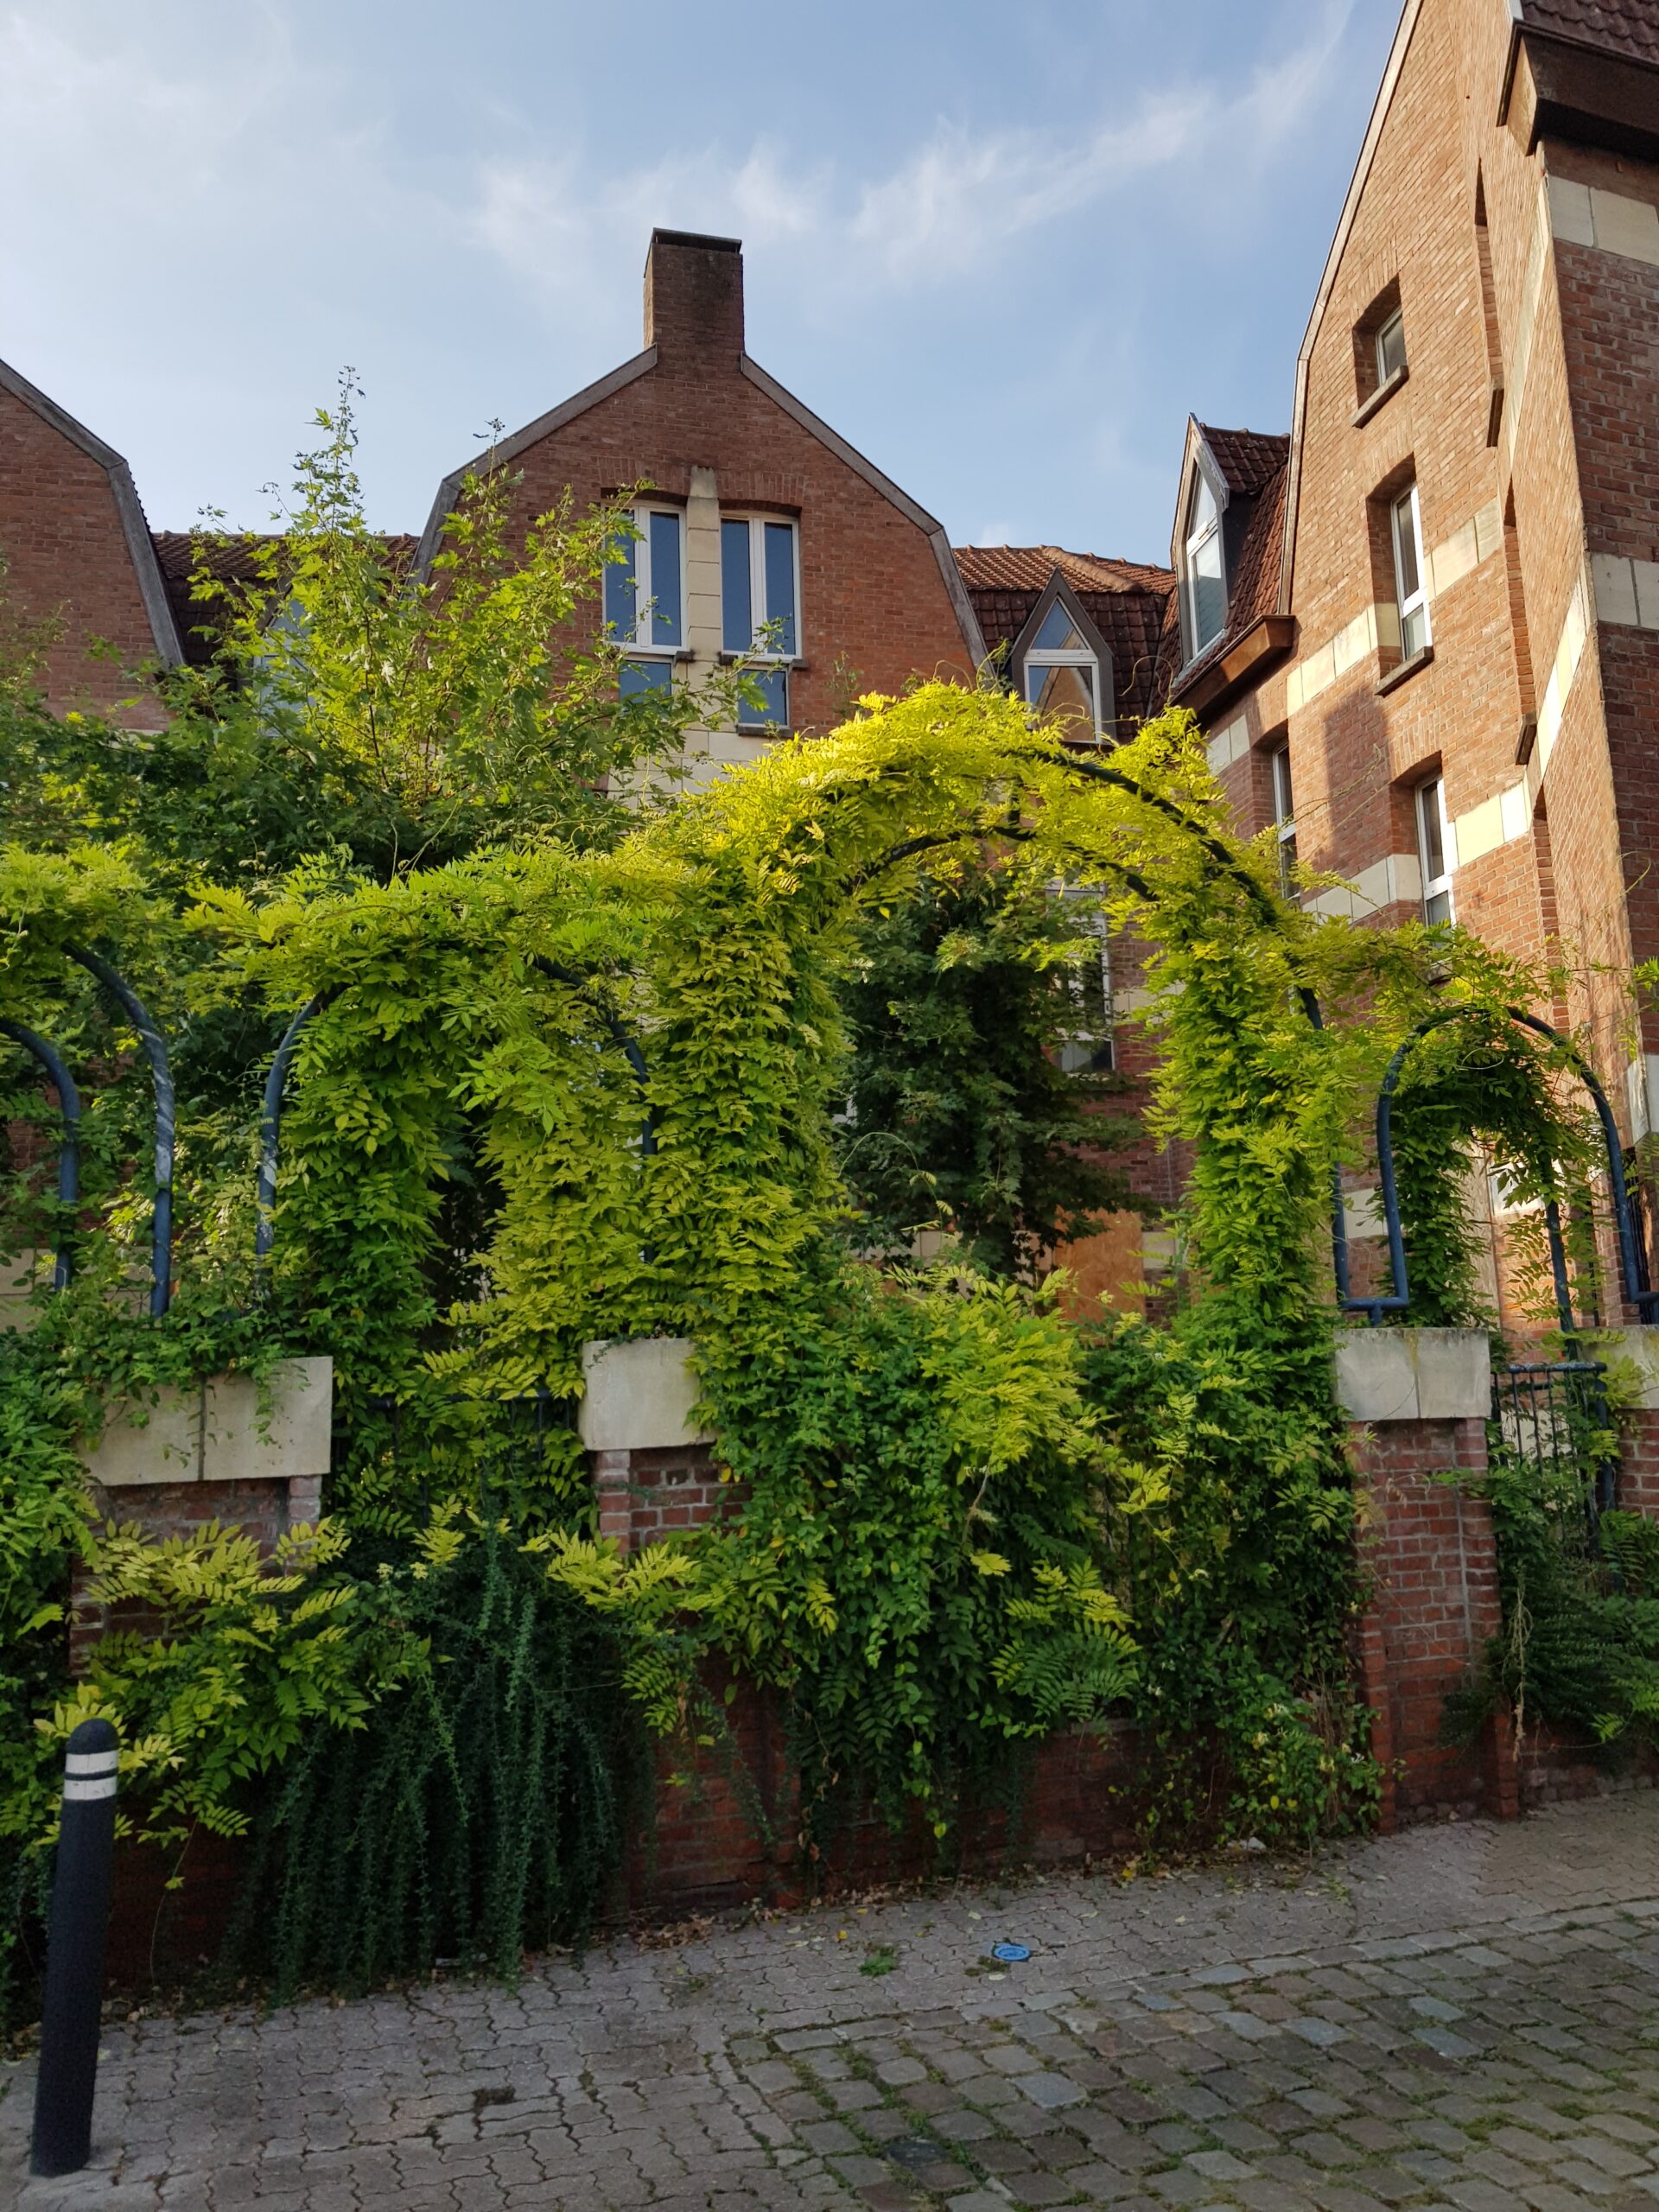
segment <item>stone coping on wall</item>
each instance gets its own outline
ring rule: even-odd
[[[701,1390],[691,1364],[695,1346],[683,1338],[592,1341],[583,1346],[584,1392],[578,1412],[578,1432],[585,1449],[595,1452],[669,1450],[711,1441],[710,1435],[697,1426],[693,1413]]]
[[[1468,1329],[1363,1327],[1339,1330],[1335,1348],[1336,1387],[1339,1404],[1351,1419],[1371,1424],[1424,1420],[1487,1419],[1491,1408],[1491,1380],[1490,1343],[1485,1332]]]
[[[1659,1411],[1659,1326],[1642,1325],[1597,1333],[1593,1344],[1593,1356],[1605,1361],[1618,1360],[1629,1363],[1635,1371],[1636,1395],[1630,1402],[1633,1410]]]
[[[104,1490],[167,1484],[276,1480],[295,1483],[321,1482],[330,1466],[333,1400],[333,1359],[320,1357],[284,1360],[271,1372],[263,1408],[260,1386],[252,1376],[234,1374],[209,1377],[192,1391],[162,1388],[154,1403],[116,1409],[96,1441],[81,1441],[77,1452],[90,1478]]]

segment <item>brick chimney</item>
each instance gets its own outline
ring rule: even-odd
[[[644,273],[644,328],[645,346],[657,346],[664,359],[696,355],[734,370],[744,348],[743,279],[741,241],[660,229],[653,229]]]

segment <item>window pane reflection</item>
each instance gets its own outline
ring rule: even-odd
[[[631,535],[620,533],[610,540],[611,557],[605,563],[603,591],[604,620],[616,640],[633,642],[636,623],[635,568],[636,541]]]
[[[1092,664],[1043,665],[1027,659],[1026,672],[1027,694],[1029,703],[1046,718],[1080,724],[1087,734],[1094,736],[1097,727],[1096,671]]]
[[[793,656],[796,652],[794,531],[791,524],[766,524],[764,551],[766,604],[770,651]]]
[[[682,642],[681,603],[681,520],[677,514],[653,510],[649,516],[650,543],[651,643],[677,647]]]
[[[721,522],[722,610],[722,644],[728,652],[747,652],[753,645],[753,624],[750,563],[750,532],[747,520]]]
[[[669,692],[672,686],[672,664],[664,660],[631,660],[623,662],[620,672],[620,693],[624,699],[654,692]]]
[[[1088,642],[1063,604],[1057,601],[1046,617],[1033,642],[1033,650],[1072,651],[1089,652]]]
[[[760,693],[762,703],[758,706],[752,702],[743,702],[739,709],[739,726],[745,728],[787,727],[788,721],[788,670],[776,667],[761,667],[745,671],[746,682],[753,684]]]

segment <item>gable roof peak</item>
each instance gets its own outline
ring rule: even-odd
[[[105,472],[157,657],[164,666],[176,666],[183,658],[175,620],[154,546],[129,464],[124,457],[3,360],[0,360],[0,391],[9,393],[78,448]]]

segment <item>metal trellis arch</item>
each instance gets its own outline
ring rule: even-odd
[[[316,995],[293,1014],[275,1055],[264,1089],[260,1128],[260,1154],[256,1192],[255,1281],[257,1292],[263,1296],[268,1286],[268,1263],[275,1236],[275,1205],[280,1154],[281,1120],[285,1082],[301,1037],[313,1019],[349,987],[337,984]],[[610,1007],[594,995],[592,981],[539,955],[530,963],[539,973],[577,988],[595,1007],[612,1039],[627,1059],[642,1093],[647,1082],[647,1066],[642,1050]],[[656,1115],[648,1100],[640,1139],[641,1159],[649,1159],[656,1152]]]
[[[66,1288],[73,1276],[73,1211],[79,1200],[79,1135],[80,1104],[78,1090],[63,1059],[50,1042],[24,1025],[0,1018],[0,1034],[10,1038],[32,1054],[58,1092],[62,1128],[59,1154],[58,1198],[61,1214],[54,1249],[54,1289]]]
[[[1391,1134],[1393,1101],[1402,1072],[1412,1048],[1426,1035],[1459,1019],[1490,1019],[1483,1008],[1459,1007],[1443,1010],[1416,1024],[1393,1054],[1382,1079],[1377,1101],[1376,1135],[1379,1183],[1389,1259],[1390,1290],[1387,1294],[1354,1297],[1350,1282],[1344,1204],[1338,1180],[1333,1229],[1339,1305],[1344,1312],[1365,1313],[1370,1325],[1377,1325],[1384,1313],[1408,1310],[1409,1292]],[[1606,1154],[1623,1294],[1644,1323],[1652,1320],[1659,1306],[1659,1294],[1649,1287],[1646,1255],[1630,1203],[1624,1152],[1604,1090],[1597,1077],[1569,1039],[1547,1023],[1518,1007],[1505,1007],[1505,1017],[1544,1038],[1560,1049],[1592,1096]],[[1546,1202],[1546,1220],[1558,1313],[1563,1332],[1570,1337],[1576,1329],[1557,1200],[1553,1195]]]

